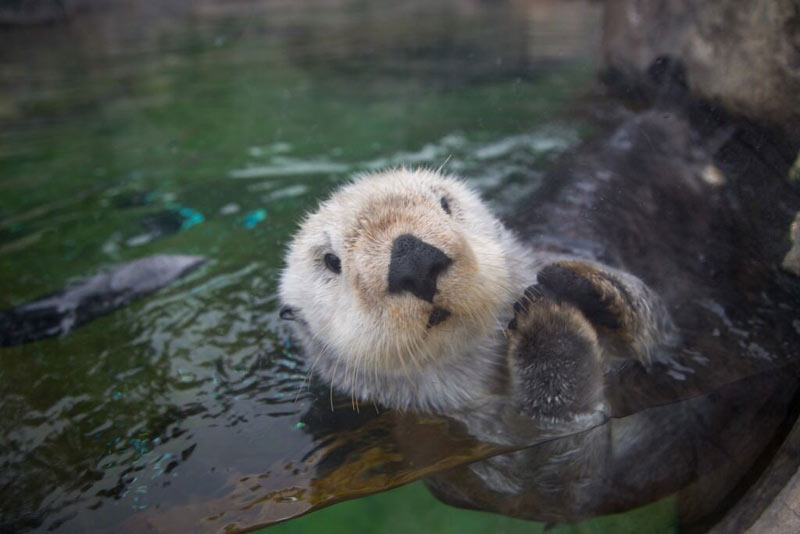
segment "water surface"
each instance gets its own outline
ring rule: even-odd
[[[464,177],[503,213],[519,197],[534,190],[548,165],[590,133],[593,125],[573,108],[593,88],[600,9],[590,2],[507,2],[316,3],[300,8],[290,2],[194,3],[176,1],[77,11],[69,21],[44,27],[2,28],[0,40],[0,309],[22,304],[113,264],[157,253],[202,254],[211,259],[203,268],[163,291],[61,337],[0,350],[0,524],[9,529],[112,530],[143,514],[214,500],[241,482],[243,474],[264,474],[282,451],[314,449],[315,437],[299,419],[311,409],[315,390],[305,386],[307,366],[296,354],[277,316],[276,284],[283,248],[303,213],[351,174],[401,165],[439,167]]]

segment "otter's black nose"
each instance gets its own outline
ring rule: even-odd
[[[399,293],[408,291],[421,299],[432,302],[436,287],[436,279],[453,261],[439,249],[409,234],[404,234],[395,239],[392,248],[388,279],[388,289],[390,293]]]

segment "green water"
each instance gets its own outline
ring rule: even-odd
[[[205,485],[229,472],[259,472],[266,456],[292,440],[308,440],[293,424],[308,395],[298,393],[304,377],[303,364],[283,354],[286,332],[277,322],[275,289],[283,248],[300,217],[321,197],[352,174],[397,165],[440,167],[465,177],[501,211],[534,187],[548,164],[592,130],[572,108],[591,88],[595,70],[593,34],[584,31],[599,24],[597,7],[577,2],[576,24],[563,24],[563,14],[524,13],[525,7],[411,3],[409,7],[353,2],[302,9],[276,2],[248,3],[233,8],[176,2],[174,9],[135,7],[80,12],[66,25],[0,29],[0,309],[21,304],[111,265],[157,253],[201,254],[211,259],[201,270],[152,296],[58,338],[0,350],[0,525],[14,529],[37,528],[79,531],[91,525],[106,531],[137,513],[184,501],[188,488],[203,496]],[[446,508],[416,486],[334,507],[277,528],[292,531],[340,525],[365,517],[386,532],[470,524],[474,530],[541,530],[541,525]],[[669,503],[650,516],[669,530]]]
[[[546,530],[545,524],[510,518],[488,513],[455,509],[444,506],[428,493],[422,483],[415,483],[390,492],[344,503],[307,516],[274,526],[262,532],[296,534],[324,531],[328,533],[376,532],[384,534],[398,534],[414,531],[446,534],[515,533],[537,534],[545,532],[557,534],[615,534],[668,533],[678,531],[674,521],[676,513],[674,500],[667,499],[624,514],[612,515],[572,525],[553,526]]]

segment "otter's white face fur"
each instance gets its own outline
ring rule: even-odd
[[[490,213],[480,198],[461,182],[431,171],[398,169],[360,177],[336,192],[304,220],[290,245],[280,283],[280,296],[285,306],[283,314],[294,318],[303,345],[314,360],[314,370],[327,381],[357,398],[376,401],[396,407],[419,409],[444,409],[481,396],[482,390],[452,364],[462,358],[483,358],[498,352],[487,346],[498,332],[499,316],[505,312],[512,295],[518,293],[522,284],[511,274],[522,250],[502,224]],[[462,383],[440,385],[454,390],[431,395],[419,381],[453,381]],[[461,362],[486,376],[486,369],[477,362]],[[423,280],[413,280],[421,271]]]

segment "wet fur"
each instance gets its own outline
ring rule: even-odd
[[[358,401],[378,402],[388,407],[421,412],[458,413],[493,402],[510,400],[522,413],[552,421],[565,420],[583,412],[601,410],[603,369],[614,358],[632,358],[647,364],[658,347],[669,342],[675,330],[657,298],[637,278],[595,262],[542,252],[525,245],[496,219],[477,196],[460,181],[430,171],[398,169],[357,178],[320,205],[302,224],[289,249],[279,292],[295,318],[296,331],[313,362],[313,373]],[[387,289],[388,262],[394,238],[409,233],[444,251],[454,261],[439,279],[435,298],[430,304],[410,295],[391,294]],[[513,305],[537,279],[544,294],[518,318],[513,333],[505,330],[514,312]],[[341,257],[342,273],[327,272],[321,259],[329,252]],[[441,324],[428,327],[429,316],[438,306],[451,313]],[[441,209],[441,198],[446,198],[448,210]]]

